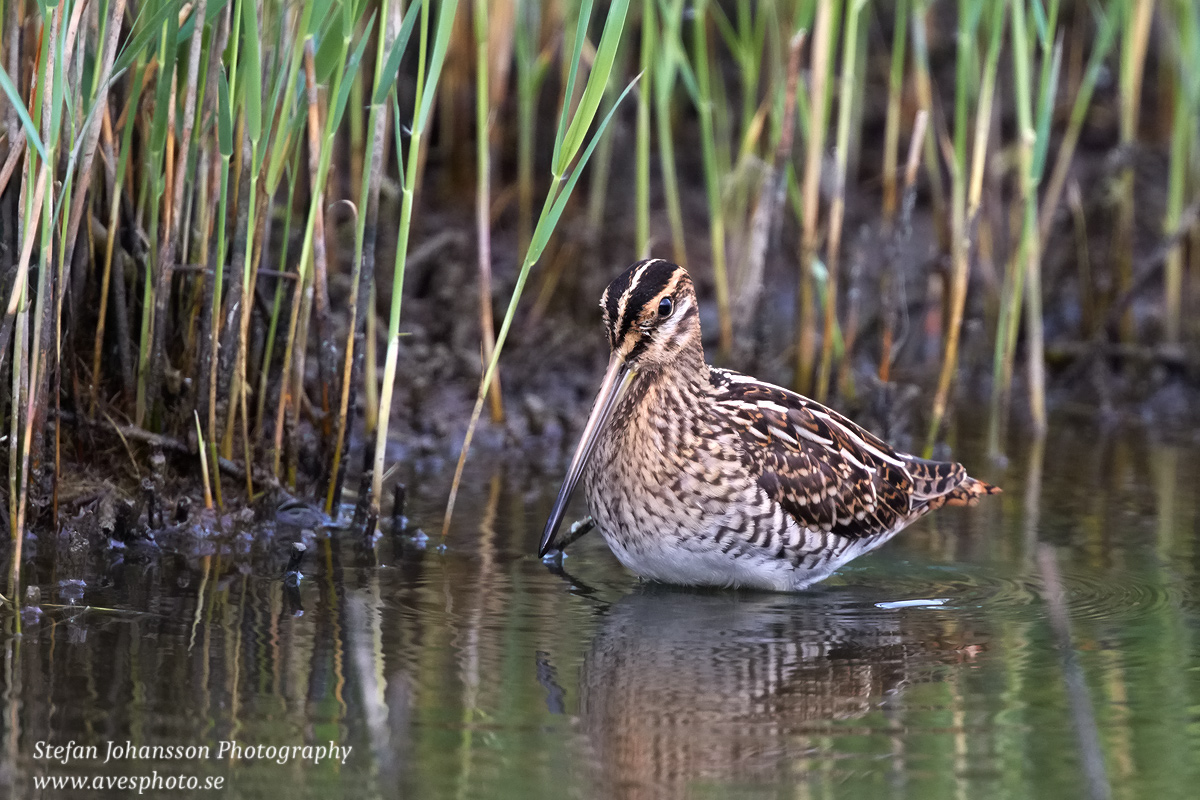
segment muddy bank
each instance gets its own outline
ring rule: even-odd
[[[471,464],[506,464],[553,483],[586,417],[608,354],[596,302],[608,280],[630,260],[631,219],[618,200],[624,176],[616,174],[603,238],[569,226],[531,279],[500,367],[506,418],[496,423],[485,413],[472,450]],[[102,550],[105,542],[206,540],[216,532],[273,519],[279,506],[309,503],[312,531],[333,522],[317,509],[323,467],[312,414],[301,420],[298,486],[285,492],[256,464],[257,497],[247,504],[241,461],[224,463],[222,487],[228,513],[205,512],[196,440],[151,435],[117,420],[87,420],[68,411],[63,415],[64,469],[58,498],[63,530],[71,527]],[[435,195],[420,213],[408,269],[388,460],[397,469],[384,491],[385,526],[396,481],[445,474],[458,458],[481,372],[473,221],[445,209],[450,198]],[[940,264],[930,209],[917,204],[910,234],[894,249],[905,300],[891,382],[878,380],[879,324],[880,251],[895,241],[872,229],[872,193],[862,190],[850,211],[859,232],[849,244],[852,297],[861,320],[855,354],[830,403],[902,448],[921,449],[940,358]],[[1094,430],[1133,428],[1165,441],[1195,441],[1200,430],[1200,364],[1193,350],[1155,345],[1121,345],[1104,337],[1078,338],[1079,308],[1066,301],[1047,304],[1049,401],[1055,425]],[[782,224],[766,263],[764,296],[741,362],[729,365],[786,386],[791,380],[796,287],[793,226]],[[991,382],[991,324],[984,302],[968,306],[960,368],[943,453],[952,453],[960,427],[979,431],[985,423]],[[505,211],[496,224],[493,300],[499,315],[510,294],[517,269],[517,243]],[[690,268],[700,287],[707,353],[716,352],[716,309],[706,248],[695,246]],[[39,531],[50,530],[54,483],[48,465],[43,465],[34,508]],[[1013,394],[1010,442],[1030,436],[1020,374]],[[342,523],[352,520],[364,466],[361,456],[350,461]],[[97,532],[73,521],[119,508],[125,530]],[[1130,299],[1141,325],[1156,325],[1152,291]],[[342,308],[350,287],[344,276],[331,284],[332,307]],[[1047,272],[1067,270],[1060,247],[1047,254]],[[351,453],[367,451],[359,429],[351,439]],[[556,266],[562,270],[552,290],[546,289],[547,274]],[[337,338],[344,336],[345,319],[335,317]],[[1144,269],[1155,270],[1153,248]],[[334,228],[330,235],[343,240],[345,231]],[[987,282],[988,275],[977,269],[976,281]],[[160,533],[173,516],[170,536]],[[310,381],[319,379],[310,358]],[[144,482],[153,480],[153,501]],[[385,246],[380,263],[391,261]]]

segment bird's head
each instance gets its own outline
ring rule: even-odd
[[[632,370],[654,370],[668,367],[684,356],[702,358],[698,305],[693,283],[685,268],[660,259],[650,259],[635,263],[609,284],[600,300],[604,324],[614,359],[618,359]]]

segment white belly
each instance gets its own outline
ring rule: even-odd
[[[627,547],[617,538],[605,536],[611,550],[625,567],[645,579],[666,583],[689,586],[746,587],[777,591],[794,590],[826,576],[816,576],[798,585],[796,572],[790,563],[779,560],[745,555],[735,558],[716,549],[700,551],[674,544],[647,544],[636,549]]]
[[[773,591],[799,591],[825,579],[845,564],[883,542],[872,542],[870,546],[852,545],[836,557],[806,568],[798,568],[790,560],[748,553],[735,558],[716,549],[701,551],[671,543],[651,544],[635,548],[627,547],[621,540],[606,535],[605,539],[617,559],[628,569],[644,579],[683,586],[739,587]]]

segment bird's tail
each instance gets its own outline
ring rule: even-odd
[[[967,506],[975,505],[982,496],[1000,493],[1000,489],[983,481],[970,477],[962,463],[935,461],[908,456],[906,466],[913,483],[914,508],[926,513],[946,505]]]
[[[1001,488],[974,478],[968,477],[944,498],[945,504],[955,506],[974,506],[982,496],[1001,493]]]

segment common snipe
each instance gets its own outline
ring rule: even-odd
[[[582,475],[593,520],[616,556],[626,567],[646,579],[693,586],[741,586],[775,590],[799,590],[823,579],[854,558],[881,545],[913,521],[943,505],[966,505],[1000,490],[969,476],[959,463],[929,461],[897,451],[837,412],[795,393],[735,372],[708,366],[704,360],[696,292],[687,271],[677,265],[654,259],[635,263],[608,286],[600,302],[612,352],[605,376],[541,539],[539,554],[549,552],[575,485]]]

